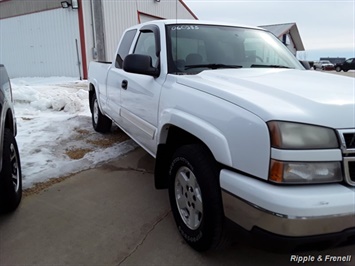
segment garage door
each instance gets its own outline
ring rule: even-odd
[[[80,74],[79,69],[77,47],[80,49],[80,44],[78,20],[78,10],[66,9],[61,8],[25,15],[0,20],[0,37],[1,41],[0,48],[0,62],[7,67],[10,77],[31,77],[36,76],[40,77],[57,76],[79,77]]]

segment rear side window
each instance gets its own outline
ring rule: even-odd
[[[137,30],[135,29],[126,32],[119,47],[118,52],[116,57],[115,66],[117,68],[122,68],[124,58],[128,55],[129,51]]]

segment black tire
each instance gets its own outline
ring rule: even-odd
[[[338,66],[335,68],[336,72],[341,72],[341,67]]]
[[[349,69],[343,69],[344,72],[348,72]]]
[[[110,131],[112,124],[112,120],[110,119],[106,116],[102,114],[100,109],[96,95],[97,94],[93,94],[91,102],[92,124],[95,131],[102,133],[106,133]]]
[[[170,165],[169,176],[169,195],[171,207],[178,230],[186,242],[193,248],[198,251],[204,251],[218,248],[225,246],[224,239],[224,215],[222,205],[221,191],[219,183],[219,172],[214,159],[207,148],[202,145],[196,144],[181,146],[174,154]],[[194,216],[190,215],[193,211]]]
[[[22,180],[21,165],[19,153],[18,148],[15,137],[13,135],[11,130],[5,128],[4,137],[3,155],[2,164],[2,169],[0,173],[0,213],[5,213],[13,211],[17,208],[21,200],[22,196]]]

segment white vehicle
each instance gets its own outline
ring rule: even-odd
[[[121,40],[112,64],[92,62],[89,69],[89,96],[94,129],[100,132],[109,131],[113,121],[156,159],[155,174],[155,186],[159,189],[168,189],[172,211],[179,231],[184,239],[195,249],[201,251],[218,247],[226,236],[226,221],[233,221],[242,232],[252,235],[258,241],[277,240],[283,244],[274,246],[280,248],[287,244],[291,249],[310,242],[314,248],[319,248],[333,240],[339,243],[353,239],[355,231],[355,91],[353,78],[307,71],[278,39],[269,32],[259,28],[196,21],[174,20],[162,20],[149,22],[126,29]]]
[[[314,70],[320,69],[321,70],[334,70],[334,64],[332,63],[328,60],[320,60],[322,61],[315,62],[313,66]]]

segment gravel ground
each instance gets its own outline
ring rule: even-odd
[[[69,156],[71,159],[76,160],[83,158],[85,154],[90,152],[96,149],[109,147],[117,143],[123,142],[129,139],[127,135],[117,127],[113,125],[111,132],[106,134],[102,134],[84,129],[77,128],[71,139],[66,143],[65,154]],[[69,175],[57,178],[53,178],[48,181],[36,183],[33,187],[23,190],[23,195],[26,196],[39,193],[39,192],[48,188],[54,184],[59,183],[69,178],[75,174],[71,174]],[[86,144],[85,147],[76,147],[72,144],[77,141],[81,141],[84,140]]]

